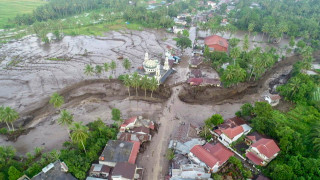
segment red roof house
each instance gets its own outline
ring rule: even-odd
[[[217,172],[220,166],[222,166],[230,157],[234,155],[234,153],[229,150],[221,144],[220,143],[213,145],[209,144],[203,145],[205,146],[197,145],[196,145],[190,150],[189,157],[191,160],[198,164],[207,166],[212,172]]]
[[[135,163],[140,147],[140,142],[134,141],[130,141],[134,144],[133,145],[130,156],[128,162],[132,164],[136,164]]]
[[[246,154],[247,158],[251,160],[254,164],[264,166],[277,156],[280,150],[276,143],[271,139],[262,138],[255,143],[251,145]]]
[[[232,139],[243,132],[244,132],[244,128],[241,126],[237,126],[237,127],[225,129],[226,130],[221,130],[221,132],[228,136],[231,140]]]
[[[128,119],[124,121],[124,122],[120,127],[120,132],[124,132],[125,130],[126,129],[134,126],[135,123],[137,119],[137,117],[132,117]]]
[[[228,41],[222,37],[217,35],[214,35],[206,37],[204,41],[207,46],[215,51],[226,52],[228,51]]]
[[[193,86],[198,86],[202,84],[203,80],[203,78],[190,78],[187,80],[187,84],[188,83]]]

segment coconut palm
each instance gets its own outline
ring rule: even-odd
[[[116,62],[112,60],[111,65],[110,63],[110,67],[113,73],[114,73],[114,71],[116,68]]]
[[[84,144],[84,143],[88,137],[88,127],[87,127],[83,125],[82,126],[82,122],[76,122],[74,123],[73,123],[71,128],[70,128],[72,131],[71,136],[71,140],[75,143],[81,144],[82,145],[85,152],[86,154],[86,150]]]
[[[249,49],[249,42],[248,35],[245,35],[243,45],[243,50],[246,51]]]
[[[255,24],[254,23],[250,23],[248,26],[249,36],[250,37],[251,32],[254,30],[255,26]]]
[[[19,117],[18,111],[17,113],[14,109],[13,109],[9,107],[7,107],[3,109],[2,116],[3,121],[7,123],[10,123],[12,127],[12,131],[15,131],[13,124],[13,122],[17,120]]]
[[[131,63],[126,57],[123,62],[123,67],[127,70],[129,70],[131,66]]]
[[[123,80],[124,84],[128,89],[129,97],[130,95],[130,88],[132,84],[130,83],[132,83],[129,75],[127,74],[123,76]]]
[[[87,64],[85,67],[84,72],[86,75],[92,75],[94,71],[94,69],[91,65]]]
[[[4,108],[2,105],[0,108],[0,122],[5,122],[7,126],[9,131],[11,131],[11,129],[7,121],[5,121],[3,116],[4,114]]]
[[[241,53],[239,48],[237,47],[236,47],[232,49],[231,48],[230,55],[233,59],[234,61],[234,65],[235,63],[235,59],[239,57]]]
[[[54,108],[59,108],[60,110],[60,108],[64,103],[64,98],[61,96],[56,92],[52,94],[49,101],[50,104],[53,104]]]
[[[138,91],[137,90],[140,86],[140,77],[136,71],[131,77],[131,81],[132,87],[134,87],[136,91],[136,96],[138,96]]]
[[[103,68],[103,67],[99,65],[96,65],[95,67],[95,71],[98,76],[100,76],[101,72],[102,74]]]
[[[158,84],[159,86],[157,79],[155,77],[151,77],[153,78],[149,81],[149,88],[151,91],[151,99],[153,96],[153,91],[154,91],[158,88]]]
[[[146,92],[149,86],[149,79],[147,75],[145,75],[141,80],[141,88],[145,90],[145,98],[146,96]]]
[[[69,127],[73,122],[73,115],[69,112],[66,110],[62,110],[60,114],[60,118],[58,119],[58,123],[61,125],[66,127],[67,128],[67,132],[68,132],[70,138],[70,134],[68,126]]]
[[[108,63],[104,63],[103,65],[105,73],[106,72],[108,72],[110,67]]]

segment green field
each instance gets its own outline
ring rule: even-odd
[[[0,0],[0,28],[4,26],[7,22],[8,18],[13,18],[18,14],[30,13],[37,7],[46,3],[46,1],[40,0]]]

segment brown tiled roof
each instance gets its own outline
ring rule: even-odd
[[[132,179],[134,178],[135,170],[136,170],[136,166],[137,165],[126,162],[118,162],[115,166],[114,170],[113,168],[112,176],[122,176],[123,178]]]
[[[252,132],[254,133],[250,133],[249,136],[248,134],[246,138],[249,139],[254,143],[262,138],[263,138],[263,136],[256,132]]]
[[[221,83],[222,82],[218,79],[214,78],[204,78],[203,80],[203,84],[213,85],[217,85]]]
[[[129,163],[135,164],[136,159],[140,148],[140,142],[134,141],[131,142],[134,143],[133,146],[130,156],[128,160]]]
[[[280,151],[279,147],[277,145],[274,141],[275,140],[263,138],[256,142],[257,143],[252,144],[252,147],[254,147],[258,149],[261,154],[263,154],[269,158],[271,157]]]
[[[220,131],[223,133],[231,139],[232,139],[236,136],[242,133],[243,131],[244,133],[244,130],[242,126],[237,126],[237,127],[225,129]]]
[[[150,134],[150,129],[144,126],[139,126],[141,127],[135,127],[130,130],[133,132],[137,132],[135,133],[139,132],[142,132],[148,134]]]
[[[143,134],[131,133],[123,132],[125,133],[121,133],[119,138],[118,139],[118,140],[127,141],[140,141],[142,143],[150,140],[150,134]]]
[[[247,158],[251,160],[254,164],[258,165],[262,165],[263,160],[258,157],[253,153],[251,152],[247,152],[246,155]]]

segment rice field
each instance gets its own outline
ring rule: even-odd
[[[37,7],[46,3],[46,1],[42,0],[0,0],[0,28],[1,28],[6,24],[8,23],[8,18],[13,18],[17,15],[19,14],[32,13],[33,10]]]

